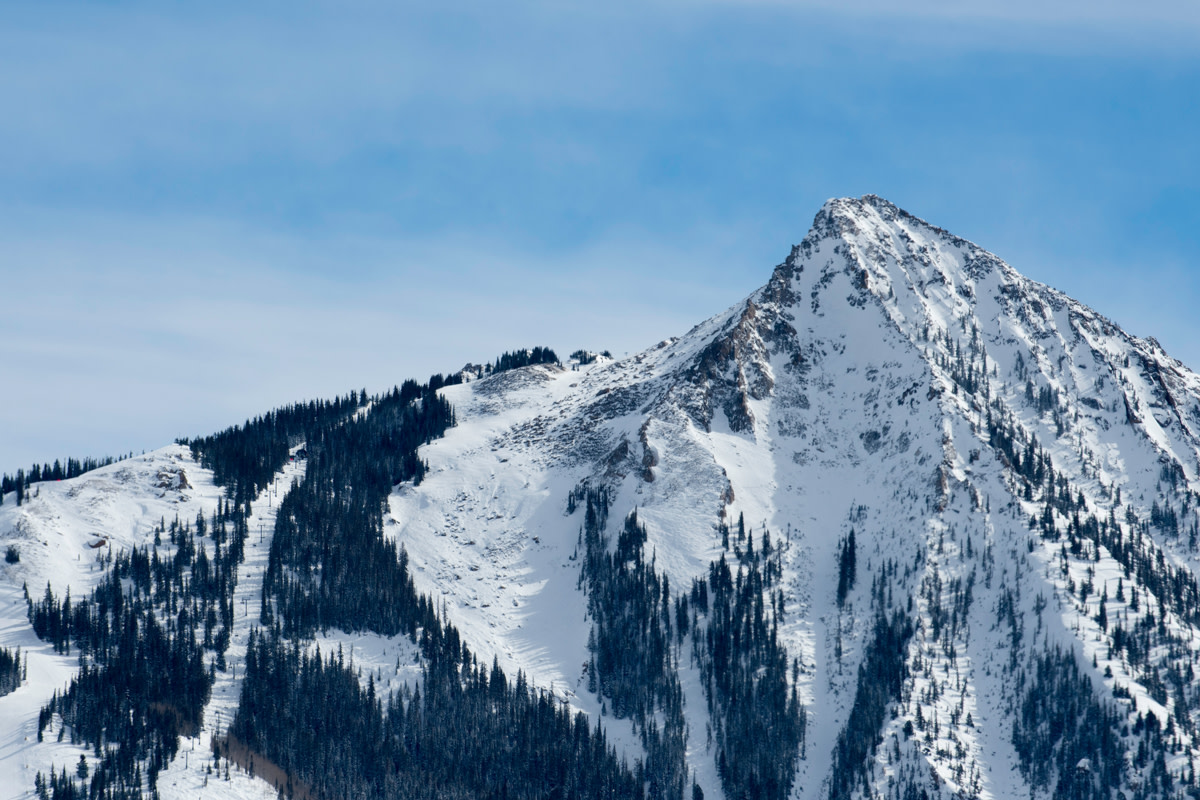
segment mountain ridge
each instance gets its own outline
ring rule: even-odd
[[[603,729],[618,755],[643,765],[650,794],[676,800],[689,783],[708,797],[1118,797],[1185,796],[1194,784],[1200,702],[1192,643],[1199,632],[1200,378],[1149,338],[1141,339],[1058,291],[1027,278],[992,254],[873,195],[826,201],[808,233],[756,292],[687,332],[627,358],[534,364],[432,389],[453,408],[453,424],[426,440],[386,499],[380,534],[403,551],[405,568],[478,661],[520,675]],[[422,655],[393,637],[324,629],[321,649],[354,639],[378,668]],[[70,480],[31,507],[0,506],[0,536],[30,514],[64,517]],[[771,749],[757,719],[788,729],[784,750]],[[365,400],[354,420],[421,393]],[[204,466],[187,463],[193,485],[209,487]]]

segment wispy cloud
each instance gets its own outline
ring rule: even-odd
[[[1053,2],[1039,2],[1035,0],[907,0],[903,2],[887,2],[883,0],[707,0],[712,4],[748,8],[759,6],[777,6],[800,11],[819,9],[843,15],[868,15],[894,19],[899,18],[935,20],[982,21],[1000,21],[1038,25],[1051,24],[1114,26],[1191,26],[1200,28],[1200,9],[1193,3],[1176,0],[1149,0],[1139,3],[1130,3],[1117,0],[1057,0]]]
[[[68,15],[33,4],[8,12],[0,33],[0,98],[11,112],[0,125],[0,145],[23,156],[4,169],[27,172],[47,163],[100,169],[126,167],[156,152],[203,165],[248,162],[269,142],[275,151],[333,163],[363,146],[458,146],[477,151],[495,146],[495,117],[538,110],[632,113],[668,102],[677,89],[670,65],[705,31],[723,32],[712,44],[742,58],[787,57],[800,64],[829,53],[822,31],[847,43],[863,35],[895,53],[905,37],[917,37],[923,48],[953,50],[983,38],[995,45],[1065,48],[1085,33],[1108,33],[1095,46],[1110,49],[1114,36],[1162,47],[1171,40],[1200,33],[1200,5],[1174,2],[958,2],[927,0],[897,4],[868,0],[711,0],[699,3],[613,3],[603,9],[538,2],[425,4],[323,3],[253,6],[217,2],[169,12],[157,4],[79,4]]]

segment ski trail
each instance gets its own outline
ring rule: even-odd
[[[265,781],[255,778],[233,766],[229,768],[227,783],[223,765],[219,774],[212,755],[212,739],[223,736],[237,711],[250,629],[258,627],[263,585],[279,503],[294,479],[304,479],[304,461],[287,463],[276,475],[274,482],[254,500],[243,564],[239,565],[234,596],[235,622],[226,656],[227,670],[217,673],[211,697],[205,708],[202,727],[194,737],[182,737],[178,756],[158,777],[158,789],[163,800],[194,798],[212,781],[222,781],[220,792],[222,797],[256,799],[276,798],[278,792]],[[292,453],[303,447],[303,443],[292,448]]]

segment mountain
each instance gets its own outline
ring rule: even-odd
[[[0,647],[20,646],[29,660],[25,683],[0,700],[0,770],[5,796],[29,796],[37,773],[76,765],[82,753],[111,792],[272,796],[275,782],[294,794],[612,796],[669,798],[1192,797],[1200,699],[1194,644],[1200,621],[1200,377],[1162,351],[1061,293],[1026,278],[995,256],[874,196],[829,201],[761,290],[683,335],[621,360],[581,351],[562,364],[545,349],[383,394],[291,407],[224,432],[30,489],[0,506],[0,545],[21,553],[2,573]],[[161,616],[177,695],[134,680],[119,713],[98,713],[107,683],[137,671]],[[123,624],[141,638],[95,633],[97,613],[124,591],[139,613]],[[124,716],[146,724],[120,735]],[[68,584],[76,617],[61,610]]]

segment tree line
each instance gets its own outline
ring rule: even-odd
[[[16,492],[15,500],[18,506],[22,505],[31,485],[45,481],[59,481],[76,477],[96,469],[116,463],[126,457],[114,458],[110,456],[99,459],[89,457],[83,459],[67,458],[65,464],[57,458],[53,464],[33,464],[28,471],[19,468],[14,476],[6,474],[0,477],[0,505],[6,493]]]
[[[189,446],[193,456],[201,465],[213,471],[214,479],[239,506],[249,503],[273,481],[275,475],[288,460],[290,448],[307,439],[309,433],[344,419],[367,402],[365,390],[361,393],[354,391],[330,401],[313,401],[298,403],[271,411],[213,435],[191,439],[178,439],[177,443]]]
[[[559,359],[554,351],[548,347],[537,346],[533,348],[503,353],[498,359],[489,366],[489,373],[494,374],[535,364],[560,364]]]

